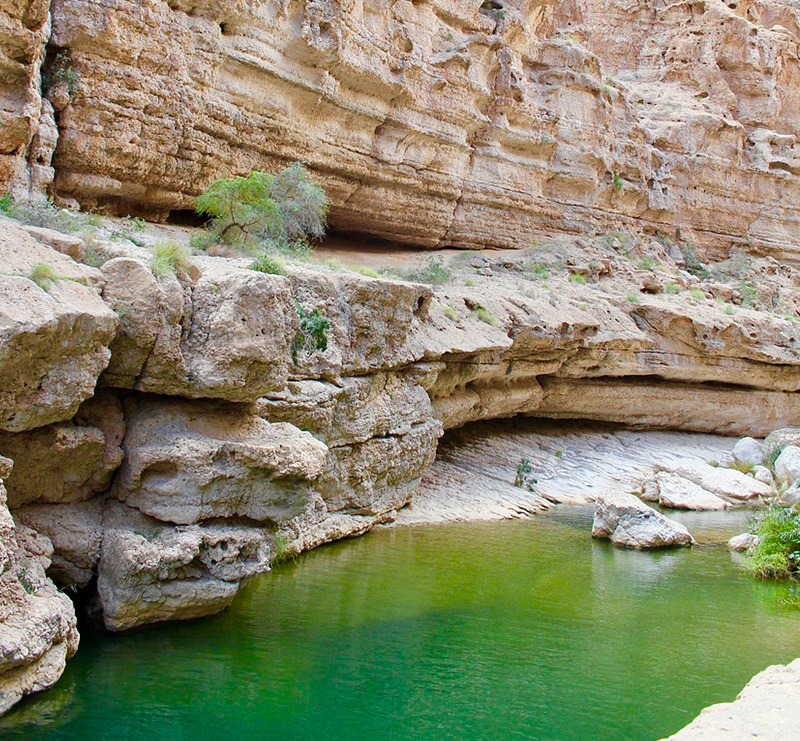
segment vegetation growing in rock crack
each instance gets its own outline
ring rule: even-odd
[[[300,352],[310,354],[317,351],[324,352],[328,346],[327,332],[331,325],[331,321],[315,307],[312,311],[307,311],[297,300],[295,303],[299,318],[299,327],[292,344],[291,351],[292,360],[296,363]]]
[[[76,90],[80,79],[78,74],[74,69],[69,54],[66,50],[62,50],[56,56],[43,76],[43,84],[44,88],[48,88],[53,85],[62,84],[66,85],[68,92],[71,94]]]
[[[61,279],[52,266],[47,263],[36,263],[31,269],[27,277],[45,291],[51,285]]]
[[[515,481],[514,485],[520,488],[526,489],[526,490],[534,493],[537,480],[533,475],[533,467],[528,457],[524,457],[517,463]]]
[[[197,213],[211,217],[208,226],[211,240],[246,251],[261,248],[271,249],[292,254],[306,253],[311,249],[308,240],[324,237],[329,200],[322,187],[312,182],[304,163],[296,162],[279,172],[253,171],[249,175],[218,179],[212,182],[196,200],[195,206]]]
[[[187,272],[191,267],[191,254],[189,250],[185,245],[171,241],[159,242],[154,248],[150,263],[151,270],[156,277],[163,278],[175,275],[179,269]]]
[[[795,578],[800,570],[800,512],[790,507],[772,505],[758,517],[752,530],[759,537],[759,541],[749,552],[747,558],[748,568],[755,574],[763,578]]]

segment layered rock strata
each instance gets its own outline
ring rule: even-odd
[[[528,246],[535,234],[615,228],[619,223],[682,236],[722,252],[737,244],[781,256],[796,255],[800,203],[800,151],[797,144],[800,23],[796,6],[782,0],[731,4],[716,0],[701,4],[574,0],[551,3],[528,0],[437,0],[428,3],[333,0],[201,3],[121,0],[12,0],[0,15],[6,122],[0,187],[16,179],[42,181],[55,137],[36,133],[57,121],[56,194],[83,204],[163,217],[173,210],[192,209],[193,198],[212,178],[307,160],[333,197],[333,227],[428,247]],[[41,86],[40,70],[47,42],[50,53]]]
[[[149,267],[150,252],[133,244],[104,247],[102,269],[85,268],[49,246],[52,236],[1,221],[0,258],[11,269],[0,277],[0,332],[0,397],[3,414],[0,453],[16,459],[16,470],[7,474],[8,500],[19,528],[42,534],[55,549],[47,573],[62,586],[89,589],[108,629],[121,630],[155,621],[208,615],[225,608],[248,578],[267,570],[272,560],[391,521],[407,505],[434,458],[441,433],[471,421],[518,416],[603,418],[639,426],[702,430],[734,429],[743,433],[800,422],[795,406],[799,332],[793,322],[743,307],[731,316],[713,303],[702,308],[680,296],[642,294],[635,303],[565,276],[519,290],[515,278],[438,288],[304,265],[288,265],[283,276],[249,270],[250,261],[197,256],[189,269],[156,278]],[[735,393],[765,401],[756,419],[718,409],[720,394]],[[309,341],[297,307],[328,318],[324,347]],[[683,401],[666,415],[654,401],[664,388]],[[725,497],[737,481],[701,479],[698,484]],[[596,401],[598,384],[615,390],[601,416]],[[552,389],[569,385],[575,392],[556,405]],[[530,512],[548,505],[540,496],[530,494]],[[748,476],[754,498],[760,483]]]

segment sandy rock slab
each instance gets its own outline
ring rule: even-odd
[[[752,679],[733,702],[713,705],[704,709],[696,719],[685,728],[663,741],[743,741],[747,739],[762,741],[796,741],[800,727],[800,658],[787,665],[778,665],[770,667]]]
[[[98,571],[98,598],[106,628],[113,631],[125,630],[139,625],[169,620],[197,618],[217,613],[229,606],[244,580],[268,570],[272,552],[272,536],[266,529],[254,526],[231,524],[198,525],[179,527],[164,524],[118,502],[110,502],[104,518],[104,532]]]
[[[702,462],[687,461],[661,466],[665,471],[675,474],[695,484],[705,490],[732,503],[740,503],[760,498],[769,499],[775,496],[771,486],[736,470],[713,466]]]
[[[59,679],[64,670],[66,660],[77,651],[79,639],[74,608],[70,599],[59,591],[45,574],[53,548],[49,540],[24,526],[16,526],[7,508],[5,490],[0,481],[0,714],[6,712],[25,695],[47,689]],[[0,476],[7,476],[12,462],[0,457]]]
[[[98,293],[101,276],[97,270],[84,266],[40,243],[10,220],[0,217],[0,263],[4,267],[0,279],[0,429],[17,432],[69,419],[74,415],[80,404],[92,395],[100,374],[108,364],[110,357],[109,346],[114,337],[118,322],[117,316],[103,301]],[[44,269],[47,279],[40,277]]]
[[[634,495],[621,492],[605,494],[597,499],[592,532],[593,537],[610,540],[614,545],[638,549],[645,549],[692,545],[694,541],[688,530],[682,525],[666,517],[644,503]]]
[[[126,456],[111,493],[113,497],[157,519],[178,524],[193,524],[209,518],[244,517],[257,522],[282,523],[301,513],[310,500],[313,482],[322,474],[328,450],[326,446],[311,435],[287,423],[272,424],[255,415],[252,406],[207,400],[194,401],[149,397],[130,399],[126,402],[127,434],[123,445]]]

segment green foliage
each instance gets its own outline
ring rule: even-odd
[[[726,315],[734,315],[737,313],[735,308],[731,305],[727,304],[723,310]]]
[[[742,303],[746,306],[753,306],[759,302],[760,298],[760,294],[751,281],[741,281],[739,285],[739,291],[742,296]]]
[[[310,354],[316,351],[324,352],[328,346],[327,332],[331,325],[331,321],[316,308],[309,312],[304,309],[299,303],[295,302],[299,318],[299,328],[293,341],[291,350],[292,360],[296,363],[300,352]]]
[[[748,462],[735,460],[728,464],[728,468],[730,468],[746,474],[750,473],[753,469],[753,464]]]
[[[695,299],[699,301],[703,301],[706,297],[704,291],[698,288],[696,288],[689,291],[690,296]]]
[[[439,258],[430,257],[423,265],[419,265],[404,273],[404,278],[412,282],[424,283],[434,286],[439,286],[448,283],[452,280],[452,275],[448,269],[444,266],[443,261]]]
[[[188,271],[191,267],[191,255],[189,250],[186,246],[176,242],[171,241],[159,242],[154,246],[152,256],[150,262],[150,267],[154,275],[159,278],[175,275],[178,270]]]
[[[10,215],[13,207],[13,200],[10,193],[6,193],[0,200],[0,213],[4,215]]]
[[[796,576],[800,565],[800,513],[789,507],[772,505],[768,508],[755,523],[754,531],[759,537],[759,542],[748,554],[748,568],[756,575],[763,578],[787,578]]]
[[[273,554],[269,564],[274,565],[286,562],[292,558],[294,554],[290,548],[290,541],[281,535],[275,535],[273,542]]]
[[[547,280],[550,276],[550,272],[546,266],[539,262],[534,262],[525,266],[525,277],[534,280]]]
[[[16,573],[17,578],[21,586],[22,586],[26,593],[31,594],[36,593],[36,588],[34,584],[30,579],[27,573],[23,569],[19,569]]]
[[[475,281],[470,279],[465,279],[464,281],[464,285],[470,287],[472,287],[476,285]]]
[[[24,224],[37,227],[47,228],[66,233],[76,233],[88,227],[86,215],[59,208],[51,201],[37,200],[17,201],[7,194],[2,200],[2,213]]]
[[[195,207],[198,213],[211,217],[210,230],[219,242],[239,248],[251,248],[265,241],[270,247],[298,252],[297,239],[307,245],[308,238],[321,238],[324,234],[329,201],[323,189],[311,181],[304,163],[297,162],[276,174],[263,171],[253,171],[248,176],[215,179],[196,200]]]
[[[252,270],[264,273],[278,275],[285,275],[285,260],[279,256],[270,254],[265,252],[261,254],[253,261],[249,267]]]
[[[656,263],[652,258],[648,257],[642,257],[638,262],[638,268],[645,270],[654,270]]]
[[[376,278],[382,277],[380,273],[376,270],[365,266],[356,266],[352,268],[354,271],[367,277]]]
[[[581,285],[587,284],[587,280],[585,276],[577,273],[571,273],[568,278],[569,282]]]
[[[448,306],[443,309],[443,314],[449,319],[453,321],[458,321],[458,314],[452,307]]]
[[[686,269],[688,272],[702,279],[708,278],[710,274],[709,270],[702,261],[698,257],[696,244],[685,244],[679,247],[684,258]]]
[[[51,85],[65,83],[70,94],[76,90],[80,80],[78,73],[73,69],[68,51],[64,50],[58,53],[44,76],[44,87],[49,88]]]
[[[677,283],[671,282],[666,285],[665,289],[665,293],[670,294],[679,294],[682,289]]]
[[[613,173],[613,184],[617,191],[621,193],[624,189],[624,181],[622,177],[619,173]]]
[[[482,322],[493,326],[496,325],[496,320],[494,316],[485,308],[481,306],[477,306],[473,311],[476,317]]]
[[[637,294],[631,293],[626,296],[626,300],[630,303],[634,304],[638,304],[640,301],[639,297]]]
[[[527,457],[523,457],[517,464],[516,469],[516,473],[514,485],[520,488],[526,489],[527,491],[534,492],[538,480],[533,475],[533,467],[530,461]]]
[[[36,263],[31,269],[28,278],[44,290],[57,281],[61,279],[59,275],[55,271],[52,266],[46,263]]]

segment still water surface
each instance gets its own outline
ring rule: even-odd
[[[226,614],[210,619],[152,627],[121,635],[83,632],[81,649],[54,690],[27,700],[0,723],[0,738],[55,741],[204,741],[260,739],[266,741],[366,741],[425,740],[652,741],[677,730],[709,703],[731,700],[752,675],[771,664],[800,657],[800,611],[780,603],[786,588],[748,578],[723,546],[706,545],[687,550],[653,553],[619,551],[589,538],[590,516],[586,511],[561,509],[558,513],[526,520],[385,530],[316,550],[252,582]],[[699,541],[718,542],[745,528],[746,513],[683,516]]]

